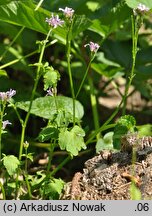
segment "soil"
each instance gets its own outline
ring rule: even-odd
[[[84,168],[82,173],[78,172],[73,177],[72,181],[67,183],[62,194],[60,198],[63,199],[93,200],[125,200],[136,199],[135,194],[139,193],[142,199],[152,199],[152,137],[144,137],[138,141],[138,146],[133,142],[124,143],[124,138],[121,151],[113,153],[109,151],[105,150],[98,155],[90,159],[85,162]]]

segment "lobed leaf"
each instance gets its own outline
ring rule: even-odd
[[[105,134],[104,137],[99,139],[96,144],[96,153],[98,153],[103,150],[113,150],[113,134],[115,133],[111,132],[109,132]]]
[[[71,131],[65,130],[60,132],[59,137],[59,145],[61,149],[61,150],[65,150],[71,154],[71,155],[76,156],[77,156],[80,150],[82,149],[86,149],[86,145],[85,145],[83,137],[85,134],[85,133],[82,128],[81,128],[78,126],[74,126]]]
[[[62,113],[65,117],[65,122],[66,120],[70,122],[72,121],[73,111],[73,100],[70,98],[63,96],[57,96],[56,98],[49,96],[45,97],[41,97],[34,100],[31,109],[31,114],[33,114],[40,117],[51,120],[53,120],[55,115],[57,114],[57,112]],[[75,108],[75,117],[79,120],[83,117],[84,113],[83,107],[79,101],[76,101]],[[26,111],[27,113],[29,106],[30,102],[28,101],[24,102],[20,102],[16,103],[16,107]],[[57,102],[57,107],[56,109],[56,104]],[[56,99],[56,103],[55,102]]]
[[[60,79],[60,75],[59,72],[52,67],[47,66],[47,68],[44,68],[45,70],[43,78],[44,76],[44,89],[45,91],[49,88],[52,87],[54,87],[52,88],[57,87],[57,83]]]
[[[13,155],[7,155],[9,156],[4,156],[3,161],[3,163],[9,175],[11,176],[15,174],[18,167],[20,163],[18,159]]]
[[[52,178],[50,182],[49,181],[45,190],[45,194],[50,197],[48,198],[50,199],[54,199],[52,200],[56,199],[59,199],[59,195],[60,195],[63,189],[65,183],[63,183],[65,182],[61,179]]]
[[[123,116],[118,120],[114,129],[113,140],[113,147],[116,149],[120,149],[121,147],[121,139],[123,135],[127,134],[128,131],[133,132],[134,132],[135,127],[136,123],[136,121],[134,117],[130,115],[127,115]]]
[[[51,139],[57,139],[58,137],[59,132],[57,128],[50,126],[49,127],[43,128],[38,137],[38,139],[40,142],[44,142]]]

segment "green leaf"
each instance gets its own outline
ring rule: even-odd
[[[134,117],[130,115],[125,115],[121,117],[117,122],[117,124],[119,124],[127,127],[129,131],[130,130],[132,133],[134,130],[134,128],[136,124],[136,121]]]
[[[73,127],[71,131],[72,132],[77,136],[82,137],[86,136],[85,135],[85,133],[83,129],[76,125],[76,126]]]
[[[91,66],[91,68],[95,70],[95,71],[101,75],[103,75],[109,78],[116,77],[118,76],[116,75],[123,75],[124,73],[122,72],[123,68],[121,67],[114,67],[108,66],[104,64],[100,63],[102,64],[92,63]]]
[[[140,3],[141,3],[150,8],[152,8],[152,1],[150,0],[125,0],[128,6],[132,8],[137,8]]]
[[[131,200],[141,200],[142,198],[142,196],[140,191],[132,181],[132,183],[130,187]]]
[[[117,124],[114,129],[113,142],[113,147],[116,149],[120,150],[121,146],[121,139],[123,135],[127,134],[128,130],[129,129],[125,126],[120,124]]]
[[[113,150],[113,134],[115,133],[111,132],[109,132],[105,134],[104,137],[99,139],[96,144],[96,153],[98,153],[103,150]]]
[[[45,69],[44,78],[44,89],[45,91],[49,88],[52,87],[54,87],[52,88],[57,87],[57,83],[60,79],[60,75],[59,72],[52,67],[47,66]]]
[[[89,29],[97,33],[103,37],[105,38],[106,37],[112,32],[118,29],[124,22],[126,20],[130,17],[131,11],[124,2],[120,1],[115,7],[111,8],[109,7],[106,14],[105,11],[99,11],[101,15],[98,16],[98,19],[93,20],[93,24],[89,27]]]
[[[9,175],[11,176],[15,174],[18,167],[20,163],[18,159],[16,159],[18,158],[12,155],[7,155],[9,156],[4,156],[3,161],[3,163]]]
[[[31,114],[33,114],[40,117],[51,120],[53,120],[55,115],[57,114],[57,111],[54,97],[46,96],[48,97],[41,97],[34,100],[31,109]],[[56,100],[58,111],[64,113],[65,117],[65,120],[72,121],[73,111],[73,100],[70,98],[63,96],[58,96],[57,95]],[[76,101],[75,111],[75,115],[78,120],[79,120],[83,117],[84,113],[83,107],[80,103],[79,101]],[[21,109],[27,111],[28,111],[29,103],[31,102],[27,101],[25,102],[20,102],[16,103],[16,106]]]
[[[87,2],[86,3],[86,4],[89,10],[92,10],[90,11],[95,12],[95,10],[99,8],[100,5],[99,2],[89,1]]]
[[[143,125],[137,126],[138,132],[139,137],[148,136],[152,136],[152,124],[145,124],[147,125]]]
[[[12,1],[8,3],[4,4],[0,6],[0,19],[6,22],[21,26],[24,26],[33,30],[35,30],[41,32],[45,34],[47,33],[47,23],[45,23],[45,18],[50,15],[50,12],[47,11],[41,8],[40,7],[38,11],[34,11],[34,10],[36,6],[29,0],[25,1]]]
[[[92,25],[89,27],[89,31],[90,30],[97,33],[98,34],[104,38],[109,34],[109,26],[107,25],[101,24],[103,23],[99,20],[101,19],[96,19],[92,21]]]
[[[49,127],[43,128],[38,137],[38,139],[40,142],[44,142],[49,140],[52,139],[57,139],[58,137],[59,132],[57,128],[51,126]]]
[[[7,72],[4,70],[0,70],[0,76],[7,76]]]
[[[61,150],[65,150],[71,154],[71,155],[76,156],[77,156],[80,150],[82,149],[86,149],[86,145],[85,145],[83,137],[84,137],[85,133],[82,128],[78,127],[79,126],[74,126],[71,131],[65,130],[60,132],[59,137],[59,145],[61,149]]]
[[[77,36],[82,32],[88,28],[91,24],[92,23],[88,18],[87,19],[85,15],[75,15],[74,18],[72,32],[72,38],[70,39],[73,39]]]
[[[52,181],[48,183],[46,188],[45,191],[45,195],[49,196],[49,199],[54,199],[52,200],[56,199],[59,199],[59,196],[61,193],[65,183],[64,182],[62,179],[58,179],[54,178],[51,180]]]
[[[15,1],[7,2],[7,1],[1,5],[0,6],[0,20],[16,25],[22,26],[26,26],[25,27],[42,33],[46,35],[50,28],[50,26],[45,21],[46,17],[50,18],[51,14],[50,11],[48,11],[40,7],[39,10],[35,11],[36,5],[31,2],[31,0],[21,1],[17,1],[13,0]],[[74,39],[78,34],[86,29],[90,26],[91,22],[88,18],[85,17],[85,15],[77,15],[76,17],[75,15],[72,33],[72,39]],[[67,28],[64,28],[64,26],[60,27],[60,26],[55,29],[53,29],[53,36],[61,41],[65,44],[66,42]]]
[[[121,147],[121,139],[123,135],[127,134],[128,131],[133,132],[134,132],[135,127],[136,123],[136,121],[134,117],[129,115],[124,115],[126,116],[123,116],[118,120],[114,129],[113,142],[113,147],[116,149],[120,149]]]
[[[32,176],[34,175],[28,175],[28,179],[29,179],[31,183],[32,189],[33,190],[38,188],[38,190],[41,186],[43,182],[46,177],[46,175],[42,172],[44,171],[38,171],[34,177]]]
[[[0,5],[3,5],[7,3],[9,3],[13,0],[1,0],[0,3]]]
[[[33,153],[30,153],[26,154],[22,154],[22,156],[26,157],[28,159],[32,162],[33,162]]]

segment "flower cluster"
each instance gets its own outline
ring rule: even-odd
[[[74,14],[74,10],[71,8],[65,7],[65,9],[59,8],[59,11],[62,11],[67,18],[72,18],[73,14]]]
[[[5,129],[7,125],[11,125],[12,123],[7,120],[6,120],[2,122],[2,129],[4,130]]]
[[[145,5],[140,3],[137,7],[138,8],[133,9],[133,11],[134,15],[141,14],[143,14],[149,11],[151,9],[145,6]]]
[[[56,28],[59,26],[62,26],[64,23],[64,21],[60,19],[58,15],[55,16],[52,14],[51,18],[46,18],[46,21],[51,27]],[[71,8],[65,7],[65,9],[61,8],[59,8],[59,11],[62,11],[66,17],[72,19],[73,13],[74,15],[74,10]]]
[[[11,98],[16,94],[16,91],[11,89],[9,91],[5,92],[0,92],[0,99],[3,101],[7,101]]]
[[[29,144],[26,140],[23,144],[23,145],[26,150],[29,146]]]
[[[51,26],[54,28],[58,28],[56,27],[61,26],[64,24],[64,21],[60,19],[58,15],[54,16],[53,13],[51,18],[46,18],[46,22]]]
[[[47,91],[46,97],[47,96],[53,96],[53,88],[50,87]]]
[[[93,53],[97,52],[97,51],[100,47],[98,44],[91,41],[89,44],[85,44],[84,47],[89,46],[91,52],[95,52]]]

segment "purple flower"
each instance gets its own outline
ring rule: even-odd
[[[143,14],[149,11],[151,9],[147,7],[143,4],[139,3],[140,4],[136,7],[138,8],[133,9],[134,15],[137,15],[138,13]]]
[[[51,88],[50,87],[47,91],[46,97],[47,96],[53,96],[53,89]]]
[[[58,15],[54,16],[53,13],[51,18],[46,18],[46,22],[54,28],[58,28],[56,27],[61,26],[64,24],[64,21],[60,19]]]
[[[2,129],[4,130],[5,129],[7,125],[11,125],[12,123],[7,120],[6,120],[2,122]]]
[[[16,94],[16,91],[11,89],[9,91],[5,92],[0,92],[0,99],[3,101],[7,101],[11,98]]]
[[[72,8],[65,7],[65,9],[59,8],[59,11],[63,11],[64,15],[68,18],[72,18],[74,11]]]
[[[90,44],[85,44],[84,47],[89,46],[90,47],[90,51],[93,52],[97,52],[97,50],[98,50],[100,46],[96,43],[92,42],[88,43]]]

